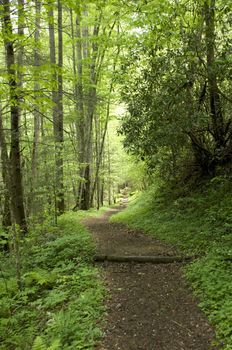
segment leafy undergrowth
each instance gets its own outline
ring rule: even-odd
[[[104,290],[99,281],[97,270],[91,266],[95,248],[88,232],[80,223],[80,219],[87,215],[80,212],[64,214],[59,220],[57,227],[43,226],[38,227],[29,238],[21,244],[20,259],[13,255],[1,257],[0,300],[0,349],[51,350],[93,349],[94,343],[102,335],[98,325],[103,313],[103,302]],[[18,278],[22,286],[20,291],[17,285],[15,261],[17,261],[18,271]]]
[[[208,316],[209,320],[216,329],[218,342],[224,350],[232,350],[232,234],[232,214],[231,205],[232,185],[229,181],[219,178],[215,178],[210,183],[206,184],[194,192],[180,196],[173,194],[173,191],[155,189],[153,188],[146,192],[141,194],[137,199],[132,201],[126,210],[112,217],[111,221],[118,222],[122,222],[133,228],[141,229],[159,239],[175,245],[185,254],[202,256],[186,267],[185,272],[193,287],[196,294],[200,300],[200,305]]]

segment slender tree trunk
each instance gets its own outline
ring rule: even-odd
[[[96,188],[98,184],[99,172],[101,161],[103,144],[99,144],[99,152],[97,152],[95,180],[92,185],[93,176],[92,175],[93,149],[93,124],[97,101],[97,85],[99,78],[102,64],[105,56],[106,48],[99,50],[98,40],[101,24],[102,26],[102,10],[98,9],[93,28],[91,39],[89,37],[89,29],[88,25],[81,26],[81,8],[79,7],[76,22],[76,34],[77,42],[76,46],[77,50],[77,83],[75,91],[78,113],[77,130],[79,145],[79,155],[80,177],[81,179],[78,194],[78,202],[75,208],[79,207],[81,209],[85,210],[89,209],[92,204]],[[89,76],[89,85],[84,94],[83,91],[83,68]],[[85,5],[82,14],[84,18],[88,18],[88,9]],[[110,37],[116,22],[115,20],[109,31],[109,37]],[[84,66],[83,62],[89,62],[89,64]],[[71,23],[73,23],[72,14],[71,15]],[[74,73],[76,70],[74,66]]]
[[[104,149],[105,141],[108,125],[110,114],[111,95],[114,87],[114,81],[112,77],[110,84],[109,90],[109,94],[107,104],[106,116],[102,139],[100,147],[98,154],[97,162],[96,167],[96,172],[94,181],[91,194],[91,203],[92,203],[94,196],[94,194],[99,176],[99,173],[102,160],[102,157]],[[116,69],[117,62],[120,51],[120,48],[118,47],[117,53],[114,60],[113,69],[113,76]]]
[[[63,71],[62,73],[63,65],[63,27],[62,29],[63,21],[63,11],[62,7],[61,0],[58,0],[58,65],[59,69],[58,76],[58,98],[57,105],[58,109],[57,122],[55,133],[55,137],[57,148],[57,160],[56,158],[57,177],[58,193],[57,195],[58,199],[57,203],[58,211],[61,215],[65,211],[64,190],[64,184],[63,161],[63,149],[64,145],[63,124]]]
[[[21,87],[23,84],[23,78],[22,69],[24,58],[24,47],[23,43],[24,35],[25,10],[24,9],[25,5],[24,0],[18,0],[18,31],[19,43],[19,47],[17,56],[18,70],[18,79],[19,83],[18,83]]]
[[[81,29],[80,16],[77,16],[76,25],[77,47],[78,74],[77,93],[78,120],[77,127],[79,134],[79,154],[80,174],[81,180],[79,188],[79,208],[83,210],[89,209],[90,205],[91,172],[92,150],[92,137],[93,117],[93,113],[95,106],[95,97],[93,93],[94,90],[96,95],[96,89],[94,85],[93,74],[93,67],[95,70],[95,65],[90,65],[90,82],[91,87],[89,88],[88,97],[84,99],[82,82],[83,78],[83,59],[86,61],[91,59],[93,63],[97,60],[95,56],[90,57],[89,40],[89,30],[87,25]],[[87,9],[85,6],[84,16],[87,17],[88,13]],[[85,102],[86,104],[86,108],[84,108]]]
[[[102,139],[100,144],[97,150],[96,151],[96,167],[95,176],[91,192],[91,203],[93,203],[93,200],[96,188],[100,186],[98,186],[99,178],[99,174],[102,161],[103,151],[104,151],[105,139],[108,125],[109,117],[109,111],[110,113],[109,106],[109,102],[108,100],[107,109],[106,118],[104,126]]]
[[[205,11],[205,17],[206,29],[205,33],[207,56],[207,69],[209,89],[210,107],[212,122],[214,138],[216,143],[216,148],[219,149],[224,146],[225,142],[225,138],[223,114],[222,111],[219,91],[217,81],[217,75],[215,63],[215,6],[216,0],[206,0],[204,5]]]
[[[9,191],[10,185],[9,162],[9,158],[8,155],[6,142],[2,119],[1,106],[0,107],[0,147],[1,151],[2,171],[2,176],[5,189],[4,200],[4,207],[2,223],[3,227],[7,229],[12,224],[11,220],[10,199],[10,195]]]
[[[82,82],[83,80],[83,59],[86,61],[94,58],[90,57],[89,38],[89,29],[87,25],[81,29],[80,15],[77,15],[76,22],[77,50],[77,57],[78,77],[76,91],[78,116],[77,127],[79,139],[79,155],[80,177],[81,179],[79,187],[78,204],[79,208],[85,210],[89,209],[90,205],[91,172],[92,150],[92,135],[93,113],[92,114],[93,97],[90,92],[93,88],[92,81],[92,65],[90,65],[90,83],[91,87],[89,89],[88,98],[84,98]],[[89,16],[86,5],[83,14],[85,17]],[[96,61],[95,56],[93,61]],[[79,12],[80,14],[80,7]]]
[[[17,80],[15,66],[15,54],[13,40],[13,36],[12,25],[10,15],[10,5],[9,0],[3,0],[3,11],[2,24],[3,36],[6,54],[6,61],[10,94],[11,131],[11,147],[10,151],[11,155],[10,160],[10,166],[11,184],[10,189],[11,205],[14,223],[18,224],[23,231],[26,232],[27,228],[25,213],[24,208],[21,164],[20,141],[20,113],[19,104],[20,100],[19,89],[17,85]]]
[[[56,178],[55,191],[55,205],[57,208],[59,214],[63,213],[64,209],[64,202],[63,179],[63,160],[62,156],[63,150],[63,113],[61,109],[62,105],[60,98],[60,92],[62,88],[62,79],[60,76],[62,73],[57,74],[56,71],[57,66],[56,61],[56,53],[55,36],[54,21],[53,2],[50,3],[49,18],[49,35],[50,57],[50,61],[53,71],[53,81],[58,83],[58,90],[54,86],[52,89],[53,113],[53,127],[55,146],[55,155],[56,173],[55,180]],[[59,22],[62,21],[62,9],[60,1],[58,3],[58,20],[59,24],[58,35],[58,64],[62,64],[62,24]]]
[[[33,140],[32,153],[31,176],[31,194],[29,204],[29,208],[32,214],[36,212],[35,204],[36,202],[35,193],[35,188],[37,187],[38,171],[38,151],[40,136],[40,116],[39,107],[36,102],[34,114],[34,131]],[[41,11],[41,0],[35,0],[35,5],[36,9],[35,16],[36,14],[35,23],[35,30],[34,39],[35,43],[34,54],[34,66],[36,71],[34,78],[35,79],[34,84],[34,94],[35,102],[38,98],[38,96],[40,89],[40,85],[38,79],[38,71],[40,64],[40,55],[38,45],[40,37],[40,33]]]
[[[78,187],[78,191],[76,191],[76,204],[74,209],[78,208],[81,209],[82,207],[82,195],[84,188],[85,184],[83,180],[85,168],[84,169],[85,149],[85,134],[86,128],[84,106],[83,78],[83,40],[81,26],[81,10],[79,5],[76,17],[75,24],[75,30],[74,28],[73,13],[71,9],[70,13],[71,29],[71,33],[73,41],[72,46],[73,66],[73,70],[75,79],[74,92],[74,97],[76,104],[76,109],[77,115],[75,124],[76,134],[76,138],[78,146],[77,154],[78,174],[80,179]]]
[[[84,190],[82,196],[83,200],[82,201],[83,205],[82,209],[87,210],[90,208],[91,202],[91,173],[92,151],[93,121],[97,100],[97,93],[96,68],[96,64],[99,51],[98,45],[96,40],[99,34],[102,16],[102,11],[96,19],[93,31],[93,39],[92,46],[91,63],[89,67],[90,74],[89,72],[90,85],[88,93],[87,107],[86,124],[87,135],[86,140],[86,157],[85,155],[86,164],[84,176],[85,184]],[[87,45],[85,51],[88,53]]]
[[[101,183],[100,194],[100,206],[103,206],[104,204],[104,191],[105,183],[104,178]]]
[[[107,142],[107,162],[108,170],[107,168],[108,172],[108,204],[111,205],[112,203],[112,197],[111,180],[111,165],[110,148],[110,144],[109,135],[108,133]]]
[[[96,196],[97,207],[99,208],[100,203],[99,190],[100,183],[99,182],[99,171],[97,174],[97,168],[99,161],[99,155],[101,139],[102,130],[101,129],[101,124],[100,119],[98,113],[95,113],[94,122],[95,145],[94,154],[94,161],[95,165],[94,174],[94,180],[93,185],[91,191],[91,198],[90,203],[91,201],[91,207],[95,206],[94,205],[94,197],[96,191]],[[95,188],[93,191],[93,187],[97,188],[95,192]]]
[[[75,91],[78,116],[77,117],[77,123],[76,121],[79,149],[79,157],[80,177],[81,179],[78,192],[78,205],[81,210],[83,206],[82,200],[83,198],[83,193],[85,185],[84,181],[83,181],[85,173],[84,163],[86,150],[85,149],[86,128],[85,119],[84,107],[83,86],[83,64],[82,43],[81,26],[81,22],[80,17],[81,16],[77,15],[76,20],[76,35],[77,43],[76,41],[77,63],[77,83],[75,87]],[[80,7],[79,10],[80,12]]]

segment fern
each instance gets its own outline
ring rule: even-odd
[[[55,274],[43,269],[38,269],[34,271],[30,271],[24,274],[25,281],[26,285],[32,285],[35,283],[38,285],[42,286],[45,285],[52,285],[55,281],[57,276]]]
[[[47,350],[58,350],[60,347],[60,341],[61,340],[58,339],[54,340],[54,341],[51,346],[48,347]]]
[[[37,237],[37,233],[33,234],[33,241],[21,247],[21,256],[23,289],[19,291],[17,287],[17,282],[15,276],[15,267],[12,263],[12,256],[0,255],[0,261],[4,267],[4,277],[7,283],[7,289],[4,279],[0,279],[0,311],[3,320],[0,325],[1,342],[0,349],[22,349],[26,348],[32,350],[59,350],[92,348],[94,339],[100,338],[95,331],[95,326],[102,314],[102,306],[103,291],[92,265],[93,245],[88,231],[79,223],[80,219],[77,213],[70,213],[61,217],[56,230],[50,228]],[[81,218],[87,215],[83,212]],[[87,345],[85,339],[89,339]]]
[[[60,347],[60,341],[59,339],[55,339],[51,346],[47,347],[42,337],[38,336],[37,336],[34,341],[32,348],[32,350],[58,350]]]
[[[34,341],[32,348],[32,350],[47,350],[46,344],[45,346],[43,339],[41,338],[43,337],[38,336],[37,336]]]

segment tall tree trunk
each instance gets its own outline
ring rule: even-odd
[[[101,165],[104,148],[106,135],[107,131],[110,114],[110,109],[111,95],[113,88],[113,82],[112,80],[109,91],[109,95],[107,103],[107,107],[106,116],[105,122],[103,130],[103,134],[101,142],[100,147],[98,154],[96,165],[96,172],[94,181],[91,194],[91,203],[92,203],[94,195],[95,190],[97,185],[97,183],[99,176],[100,167]],[[116,67],[115,65],[114,69]]]
[[[58,83],[58,90],[54,86],[52,89],[53,113],[53,127],[55,146],[56,181],[55,188],[55,205],[57,208],[59,214],[63,213],[64,209],[64,202],[63,179],[63,160],[62,156],[63,142],[63,112],[58,108],[62,107],[60,101],[60,91],[62,91],[62,79],[60,76],[62,73],[57,74],[56,71],[57,64],[56,63],[56,51],[55,38],[54,19],[53,2],[50,2],[49,17],[49,35],[50,57],[50,61],[53,71],[53,81]],[[58,35],[58,63],[62,65],[62,22],[62,9],[60,1],[58,3],[58,20],[59,24]]]
[[[9,164],[9,160],[5,136],[3,125],[1,106],[0,107],[0,147],[1,151],[2,171],[2,176],[5,189],[4,200],[4,208],[3,215],[2,224],[4,228],[8,228],[12,224],[11,220],[10,199],[10,195],[9,191],[10,187],[10,183]]]
[[[38,170],[38,151],[40,135],[40,116],[39,107],[36,102],[34,113],[34,129],[33,140],[32,153],[31,176],[31,194],[29,204],[29,208],[32,214],[36,213],[35,202],[36,204],[35,191],[36,186],[37,188]],[[38,75],[38,71],[40,64],[40,55],[38,46],[40,37],[40,33],[41,11],[41,0],[35,0],[35,9],[36,7],[35,16],[35,30],[34,39],[35,43],[34,54],[34,61],[35,73],[34,80],[35,78],[34,85],[34,94],[35,102],[38,98],[38,96],[40,89],[40,85],[38,79],[37,81]]]
[[[79,13],[76,17],[76,35],[77,43],[76,41],[77,59],[77,83],[75,89],[77,108],[78,115],[77,118],[77,130],[79,149],[79,157],[80,177],[81,179],[78,192],[78,206],[80,209],[84,209],[83,197],[84,189],[86,185],[84,181],[85,177],[85,166],[84,168],[86,149],[86,125],[84,109],[83,83],[83,55],[82,51],[83,51],[81,28],[81,19]],[[80,7],[78,11],[80,12]],[[85,31],[85,36],[87,35]]]
[[[120,47],[118,47],[116,55],[114,60],[112,73],[113,75],[110,83],[109,90],[109,94],[107,102],[106,118],[103,130],[103,134],[98,154],[96,165],[96,170],[94,182],[92,187],[91,198],[91,203],[93,202],[94,194],[97,184],[99,176],[100,167],[101,165],[104,148],[106,135],[107,131],[110,114],[111,95],[114,87],[114,75],[116,68],[119,55],[120,51]],[[111,33],[112,29],[110,32],[110,36],[111,34]],[[112,28],[113,30],[113,25]]]
[[[63,148],[64,144],[63,125],[63,71],[62,73],[63,65],[63,30],[62,26],[63,22],[63,11],[62,7],[61,0],[58,0],[58,65],[59,69],[58,74],[58,95],[57,106],[58,110],[57,121],[55,131],[55,136],[57,152],[56,162],[57,180],[58,189],[57,194],[58,199],[57,203],[59,215],[63,213],[65,209],[64,192],[64,185],[63,162]]]
[[[95,113],[94,120],[94,133],[95,137],[94,152],[94,160],[95,164],[94,173],[94,180],[93,184],[91,191],[91,207],[95,206],[94,205],[94,195],[95,197],[97,205],[99,202],[99,171],[97,174],[97,168],[99,161],[99,155],[101,139],[101,134],[102,134],[100,118],[98,113]],[[95,192],[96,192],[96,196],[95,196]],[[95,186],[95,189],[92,189],[94,188]]]
[[[205,12],[205,20],[206,26],[205,35],[207,55],[207,69],[209,89],[210,107],[211,116],[212,120],[213,133],[217,149],[219,149],[225,145],[225,135],[223,115],[222,110],[219,91],[217,81],[217,75],[215,61],[215,6],[216,0],[206,0],[204,4]]]
[[[111,165],[110,148],[110,144],[109,135],[108,133],[107,142],[107,159],[108,181],[108,204],[111,205],[112,203],[112,196],[111,179]]]
[[[17,56],[18,72],[18,84],[21,88],[23,84],[23,77],[22,70],[24,58],[24,47],[23,42],[24,38],[25,12],[25,8],[24,10],[25,5],[24,0],[18,0],[18,29],[19,47]]]
[[[15,54],[13,40],[13,36],[12,25],[10,15],[10,5],[9,0],[3,0],[3,10],[2,25],[3,37],[6,54],[6,61],[10,94],[11,129],[10,170],[11,180],[10,189],[11,205],[14,223],[18,224],[23,231],[26,232],[27,228],[25,213],[24,209],[23,190],[22,179],[21,164],[20,141],[20,111],[19,106],[20,98],[19,89],[17,85],[17,80],[15,66]]]
[[[96,69],[96,64],[99,51],[97,40],[99,33],[102,17],[102,10],[96,18],[95,23],[93,30],[92,48],[91,57],[91,62],[89,66],[89,83],[90,85],[86,102],[87,103],[86,124],[86,138],[85,161],[86,163],[84,175],[84,183],[85,185],[82,194],[82,199],[81,201],[82,205],[81,209],[88,210],[91,204],[91,173],[92,151],[93,121],[97,100],[97,92]],[[84,52],[89,55],[88,45],[86,44],[84,47]]]
[[[81,170],[82,159],[83,153],[82,148],[84,136],[84,111],[83,98],[82,75],[83,70],[82,65],[82,48],[81,37],[80,12],[80,8],[78,8],[76,19],[75,28],[74,27],[73,11],[71,8],[70,11],[71,35],[72,39],[72,60],[73,66],[74,82],[73,91],[76,108],[77,115],[76,117],[74,134],[76,139],[76,143],[78,148],[75,154],[78,166],[78,174],[81,179],[82,175]],[[73,181],[73,190],[75,201],[75,209],[80,207],[80,195],[82,186],[81,182],[78,182],[78,189],[77,191]],[[75,145],[74,147],[75,151],[76,149]]]

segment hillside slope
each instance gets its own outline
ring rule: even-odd
[[[130,227],[141,229],[153,236],[174,245],[186,254],[194,254],[200,257],[190,264],[185,269],[186,275],[200,300],[200,305],[207,315],[211,323],[216,327],[218,342],[223,348],[228,350],[232,348],[232,282],[231,278],[232,236],[231,232],[232,224],[231,202],[232,184],[228,181],[220,178],[216,178],[188,194],[178,195],[176,190],[159,189],[152,187],[146,192],[140,194],[137,198],[132,200],[126,210],[112,217],[112,221],[125,223]]]

